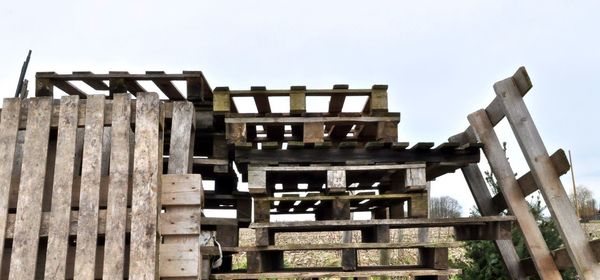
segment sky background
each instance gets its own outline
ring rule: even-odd
[[[31,81],[30,92],[34,90],[34,73],[38,71],[106,73],[110,70],[142,73],[147,70],[163,70],[170,74],[185,70],[202,70],[212,87],[227,86],[233,89],[245,89],[257,85],[273,89],[303,84],[310,88],[330,88],[335,84],[349,84],[351,88],[369,88],[374,84],[389,84],[389,110],[403,113],[399,128],[399,141],[431,141],[439,143],[468,127],[467,115],[488,105],[495,96],[492,84],[513,74],[519,66],[526,66],[534,87],[524,98],[550,154],[560,147],[573,152],[577,184],[588,186],[600,198],[599,134],[600,16],[600,2],[596,1],[342,1],[306,1],[3,1],[0,5],[0,92],[2,97],[13,96],[21,66],[28,49],[34,50],[27,77]],[[433,196],[451,195],[462,203],[465,214],[474,203],[461,175],[457,172],[438,179],[432,186]],[[501,141],[507,141],[510,160],[517,174],[524,174],[528,169],[507,123],[503,121],[497,128]],[[571,189],[570,173],[562,177],[565,188]]]

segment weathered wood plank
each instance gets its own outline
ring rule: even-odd
[[[519,226],[523,233],[528,250],[535,260],[536,267],[542,279],[560,279],[560,274],[551,256],[537,223],[529,210],[529,206],[517,181],[498,138],[484,110],[480,110],[469,115],[468,119],[475,133],[479,139],[484,145],[483,150],[495,176],[499,180],[500,190],[505,198],[510,211],[517,218]]]
[[[373,85],[371,94],[369,102],[370,106],[370,111],[373,112],[387,112],[388,108],[388,103],[387,92],[388,86],[386,85]]]
[[[171,100],[183,100],[185,99],[181,93],[173,84],[168,78],[160,78],[158,79],[153,79],[152,82]],[[147,71],[146,74],[163,74],[164,76],[165,72],[163,71]]]
[[[130,120],[130,98],[128,94],[114,94],[113,99],[111,135],[110,172],[110,179],[108,189],[105,246],[105,253],[103,269],[103,277],[106,279],[121,279],[125,277],[125,241],[127,210],[127,199],[130,175],[130,139],[131,135]]]
[[[158,253],[158,240],[157,227],[159,208],[158,194],[160,190],[160,184],[159,175],[162,158],[160,137],[160,123],[161,107],[157,93],[140,93],[137,98],[136,111],[136,122],[133,176],[132,205],[131,246],[129,279],[155,279],[158,269],[157,261]]]
[[[306,94],[305,96],[306,87],[304,86],[292,86],[290,89],[290,113],[293,114],[298,114],[305,113],[306,111]]]
[[[104,111],[105,99],[104,95],[92,95],[87,98],[86,111],[86,125],[85,132],[82,165],[82,180],[80,190],[80,200],[79,221],[77,239],[75,267],[75,274],[77,279],[93,279],[94,275],[98,224],[99,196],[99,191],[101,176],[102,152],[104,117]]]
[[[343,170],[327,170],[327,182],[326,186],[329,193],[334,193],[345,192],[347,187],[346,182],[346,172]]]
[[[235,273],[218,273],[211,275],[211,279],[291,279],[321,278],[338,277],[363,277],[386,276],[405,276],[403,277],[416,276],[445,275],[452,275],[461,273],[460,269],[437,270],[437,269],[410,268],[404,267],[390,267],[385,269],[379,268],[375,268],[363,267],[356,271],[343,271],[335,269],[309,268],[291,270],[280,272],[254,273],[237,272]]]
[[[580,277],[584,279],[600,279],[600,267],[588,243],[587,236],[580,226],[577,216],[554,167],[550,159],[541,137],[525,104],[517,81],[511,78],[495,83],[494,90],[502,102],[506,116],[524,155],[542,195],[550,211],[576,269]]]
[[[166,206],[186,205],[193,206],[203,206],[203,195],[202,178],[200,174],[164,174],[162,177],[161,205]]]
[[[568,254],[567,250],[563,247],[552,251],[553,258],[556,264],[559,269],[565,269],[572,268],[573,264]],[[589,242],[590,246],[592,249],[597,259],[600,259],[600,239],[596,239]],[[521,264],[524,268],[533,266],[533,262],[531,258],[521,259]],[[525,271],[528,276],[536,274],[535,270],[527,269]]]
[[[72,192],[75,164],[75,158],[79,96],[66,96],[61,98],[60,117],[57,138],[57,145],[55,165],[60,167],[55,169],[52,196],[52,207],[50,221],[50,226],[48,232],[48,247],[46,259],[44,279],[65,279],[66,271],[66,263],[68,247],[69,225]]]
[[[15,225],[15,236],[13,240],[9,279],[19,280],[24,279],[34,279],[36,271],[39,240],[38,237],[41,223],[42,205],[42,199],[47,159],[47,152],[49,139],[50,119],[52,108],[52,100],[48,98],[29,99],[27,129],[25,138],[21,178]]]
[[[17,141],[18,127],[20,116],[21,102],[19,98],[12,98],[10,99],[4,99],[0,122],[0,157],[3,161],[0,161],[0,244],[5,244],[5,237],[7,225],[10,192],[16,148]],[[4,246],[0,246],[0,264],[1,266],[4,253]],[[0,271],[3,274],[8,274],[8,271]]]

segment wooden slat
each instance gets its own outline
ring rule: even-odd
[[[125,242],[127,207],[127,198],[130,174],[130,139],[131,135],[130,120],[130,98],[128,94],[114,94],[113,99],[111,136],[110,173],[110,178],[108,190],[107,207],[107,217],[103,272],[104,279],[124,279]]]
[[[23,164],[15,224],[15,236],[13,240],[9,279],[34,279],[37,263],[37,258],[39,241],[38,237],[40,228],[42,204],[42,198],[47,158],[52,102],[51,98],[36,98],[29,101],[27,128],[24,147]]]
[[[160,79],[154,79],[152,80],[155,85],[171,100],[183,100],[185,99],[181,93],[173,84],[168,78],[164,78]],[[162,71],[146,71],[146,74],[166,74]]]
[[[570,169],[570,165],[565,153],[563,149],[559,149],[553,154],[552,154],[550,158],[555,169],[558,175],[563,175],[567,173]],[[519,185],[522,191],[524,196],[528,196],[530,194],[534,192],[538,189],[533,176],[531,172],[527,172],[525,175],[521,176],[518,180]],[[498,214],[508,208],[505,201],[501,193],[497,193],[492,199]]]
[[[517,218],[519,226],[522,232],[528,249],[535,262],[536,267],[540,275],[544,279],[560,279],[560,274],[554,263],[544,239],[532,214],[529,210],[529,206],[520,188],[498,138],[484,110],[480,110],[469,115],[468,119],[475,133],[484,146],[483,150],[495,176],[499,180],[500,190],[505,198],[510,211]]]
[[[341,112],[344,104],[346,95],[342,93],[346,90],[348,90],[349,86],[347,85],[334,85],[333,90],[329,104],[328,112],[331,113],[336,114]]]
[[[541,193],[550,211],[575,267],[580,277],[587,279],[600,279],[600,267],[588,243],[587,236],[581,227],[577,216],[546,150],[541,137],[523,100],[519,83],[511,77],[496,83],[493,88],[501,101],[508,121],[514,133]]]
[[[88,95],[68,81],[57,80],[53,80],[52,83],[57,87],[66,93],[70,95],[75,95],[80,97],[81,98],[86,98],[87,96]]]
[[[404,277],[417,276],[448,276],[461,273],[460,269],[453,269],[443,270],[408,267],[395,267],[377,268],[362,267],[355,271],[343,271],[332,268],[325,269],[321,268],[314,268],[292,269],[285,271],[272,272],[254,273],[239,272],[227,273],[218,273],[211,275],[211,279],[297,279],[301,278],[308,279],[316,278],[318,279],[322,278],[326,279],[330,277],[364,277],[387,276]],[[425,279],[435,279],[433,278],[422,278]]]
[[[21,103],[19,98],[13,98],[9,99],[4,99],[0,122],[0,157],[3,161],[0,161],[0,244],[5,244],[5,233],[6,233],[11,182],[13,175],[13,167],[17,141],[18,127],[20,116]],[[0,269],[4,253],[4,246],[0,246]],[[7,272],[0,271],[1,274],[6,274]]]
[[[201,206],[203,203],[203,199],[202,178],[200,174],[163,174],[162,179],[161,204],[163,207],[168,206],[180,206],[184,205],[195,206]]]
[[[45,279],[65,279],[66,271],[66,263],[68,247],[69,227],[72,191],[75,166],[75,157],[79,100],[79,96],[66,96],[61,98],[60,117],[57,138],[57,145],[55,165],[60,168],[55,168],[52,195],[52,214],[48,234],[48,253],[46,257],[45,271],[44,275]]]
[[[142,93],[138,95],[136,107],[136,120],[133,177],[132,205],[131,245],[129,279],[155,279],[157,269],[157,250],[158,243],[157,224],[159,209],[158,193],[160,186],[159,174],[162,173],[162,152],[160,138],[160,123],[161,107],[157,93]]]
[[[291,124],[316,122],[320,122],[336,124],[359,124],[366,123],[389,122],[400,122],[400,113],[389,113],[383,116],[344,116],[340,117],[326,116],[320,116],[312,117],[314,116],[298,117],[231,117],[225,118],[225,123],[257,123],[259,124],[264,123]]]
[[[104,82],[100,79],[88,78],[84,78],[80,80],[82,81],[91,87],[96,90],[107,91],[109,90],[109,86]],[[89,75],[91,76],[95,75],[91,72],[87,71],[75,71],[74,70],[73,75]]]
[[[271,109],[269,101],[268,96],[260,94],[258,94],[253,97],[259,114],[263,114],[270,113]],[[251,91],[254,93],[255,92],[265,92],[266,88],[262,86],[254,86],[256,87],[251,87]]]
[[[82,166],[82,180],[80,191],[79,221],[77,239],[75,269],[75,274],[77,279],[91,279],[94,277],[96,250],[98,221],[99,199],[99,191],[101,176],[102,146],[104,119],[104,109],[105,99],[104,95],[93,95],[88,97],[86,108],[86,125],[84,138],[84,142]]]

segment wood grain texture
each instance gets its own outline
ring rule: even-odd
[[[544,279],[560,279],[560,275],[539,228],[532,214],[529,210],[529,206],[517,181],[503,149],[490,121],[483,109],[469,115],[468,119],[475,133],[484,146],[483,150],[495,176],[498,180],[499,185],[511,213],[517,218],[519,226],[523,233],[528,250],[535,260],[535,264],[541,278]]]
[[[159,209],[159,190],[160,186],[159,175],[159,163],[162,159],[161,145],[159,132],[160,102],[156,93],[140,93],[137,98],[136,111],[136,122],[133,175],[132,207],[131,245],[129,279],[157,279],[158,266],[157,262],[158,244],[157,224]]]
[[[66,275],[66,264],[68,248],[69,227],[71,207],[71,201],[74,175],[77,126],[79,100],[79,96],[66,96],[61,98],[60,116],[58,128],[55,166],[59,166],[59,168],[55,168],[52,195],[52,205],[49,230],[48,231],[48,247],[46,259],[44,279],[65,279]]]
[[[541,137],[523,100],[518,81],[515,81],[512,77],[496,83],[493,88],[501,101],[510,125],[514,133],[541,193],[546,202],[579,276],[585,279],[600,279],[600,267],[588,243],[587,236],[579,224],[578,218],[553,165],[550,159]]]
[[[9,279],[34,279],[36,271],[39,240],[39,234],[42,210],[42,198],[47,160],[47,152],[49,139],[50,121],[52,100],[48,98],[29,99],[27,122],[27,128],[23,150],[23,165],[20,184],[15,225],[15,237],[13,241]]]
[[[111,134],[110,165],[110,177],[108,189],[106,227],[103,273],[103,279],[124,279],[125,240],[127,211],[127,201],[130,173],[130,139],[131,135],[130,120],[130,97],[126,94],[114,94],[113,99]]]
[[[7,223],[11,182],[13,175],[13,167],[15,156],[19,121],[20,117],[21,102],[19,98],[11,98],[9,99],[4,99],[0,122],[0,157],[3,161],[0,161],[0,244],[4,244]],[[1,265],[4,253],[4,246],[0,246],[0,263]],[[0,271],[1,274],[6,274],[9,272]]]
[[[101,176],[104,117],[104,111],[105,99],[104,95],[93,95],[88,97],[86,107],[86,124],[84,136],[84,142],[82,164],[82,178],[80,192],[79,222],[78,227],[75,266],[75,279],[93,279],[96,260],[96,248],[98,227],[99,191]]]

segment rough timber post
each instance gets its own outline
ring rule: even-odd
[[[529,207],[514,175],[514,173],[506,157],[505,153],[491,124],[484,109],[473,113],[468,116],[469,121],[480,141],[485,145],[483,149],[492,170],[499,182],[501,192],[502,192],[511,213],[516,217],[525,239],[528,250],[533,258],[536,267],[539,274],[542,279],[561,279],[560,275],[535,219],[529,210]]]
[[[520,91],[513,78],[508,78],[495,84],[494,89],[501,102],[504,111],[534,177],[536,183],[546,202],[563,240],[573,263],[580,277],[584,279],[600,279],[600,266],[592,251],[584,232],[559,178],[553,166],[540,135],[524,102]]]
[[[482,216],[493,216],[498,214],[490,193],[487,187],[481,171],[478,165],[474,163],[460,169],[461,170],[478,208]],[[526,275],[523,270],[520,264],[520,259],[512,242],[512,240],[496,240],[493,242],[503,258],[503,262],[508,272],[511,279],[526,279]],[[476,140],[472,130],[470,127],[465,134],[469,141],[464,141],[464,145],[467,142],[475,142]],[[460,142],[460,140],[452,137],[448,140],[451,142]]]

